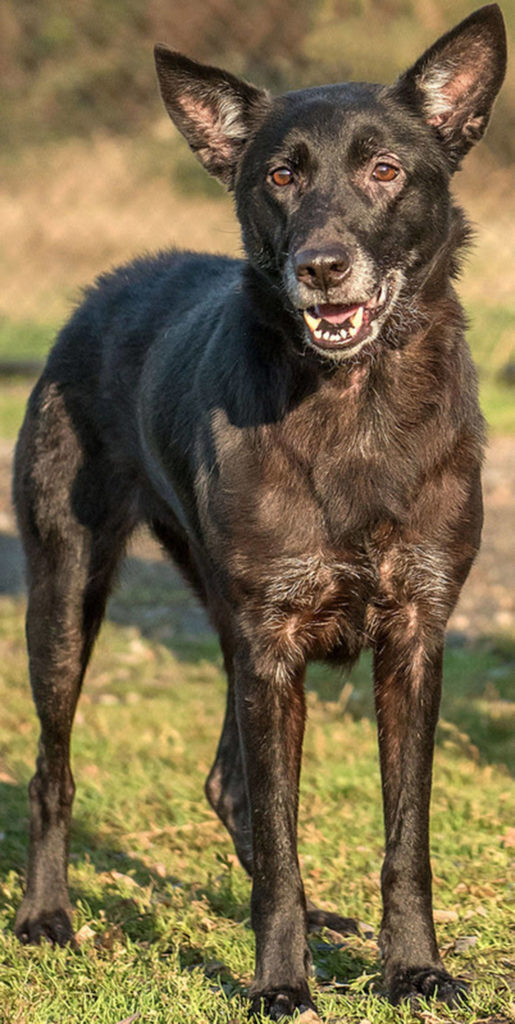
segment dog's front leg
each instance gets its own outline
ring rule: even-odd
[[[433,995],[452,1004],[464,992],[465,986],[450,976],[443,968],[438,951],[432,913],[431,877],[429,849],[429,811],[435,727],[437,723],[441,690],[443,636],[424,637],[422,630],[408,638],[402,635],[398,615],[377,639],[374,667],[376,708],[378,724],[386,839],[385,859],[382,872],[383,917],[379,942],[384,960],[385,980],[392,1002],[418,995],[428,997]]]
[[[314,1008],[307,981],[309,954],[306,938],[307,924],[305,899],[297,855],[297,820],[299,775],[305,715],[303,670],[290,674],[279,672],[264,673],[253,658],[236,656],[234,666],[236,708],[251,815],[253,852],[252,923],[256,939],[256,968],[254,981],[251,987],[252,1013],[264,1012],[274,1019],[293,1014],[296,1009]]]

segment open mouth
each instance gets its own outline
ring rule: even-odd
[[[386,307],[388,290],[387,283],[383,282],[382,286],[372,298],[363,304],[348,305],[336,304],[319,304],[303,310],[303,316],[315,346],[326,349],[353,349],[371,334],[374,322]]]

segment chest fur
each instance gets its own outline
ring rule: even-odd
[[[373,538],[359,549],[349,548],[338,556],[320,552],[290,558],[286,557],[263,566],[257,590],[247,603],[245,617],[250,636],[259,636],[260,656],[276,677],[287,679],[292,671],[308,659],[331,660],[348,664],[356,659],[363,648],[376,642],[384,628],[395,631],[401,644],[419,644],[426,635],[442,632],[453,601],[453,587],[443,558],[434,551],[407,544],[398,539],[386,546],[378,545]]]

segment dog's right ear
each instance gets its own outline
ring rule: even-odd
[[[268,93],[218,68],[201,64],[159,43],[154,50],[157,73],[161,94],[169,115],[188,142],[193,152],[207,170],[230,188],[233,184],[236,169],[243,150],[270,108],[271,98]]]

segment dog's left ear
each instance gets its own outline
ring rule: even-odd
[[[235,172],[244,147],[256,130],[270,108],[271,99],[268,93],[216,67],[199,63],[158,43],[154,51],[158,79],[162,97],[169,115],[186,139],[195,155],[208,171],[229,187],[233,184]]]
[[[506,68],[506,36],[502,14],[497,4],[490,4],[477,10],[434,43],[407,72],[400,77],[395,87],[396,95],[423,114],[426,121],[436,129],[444,144],[453,169],[457,168],[464,155],[482,136],[488,123],[493,103],[502,83]]]

